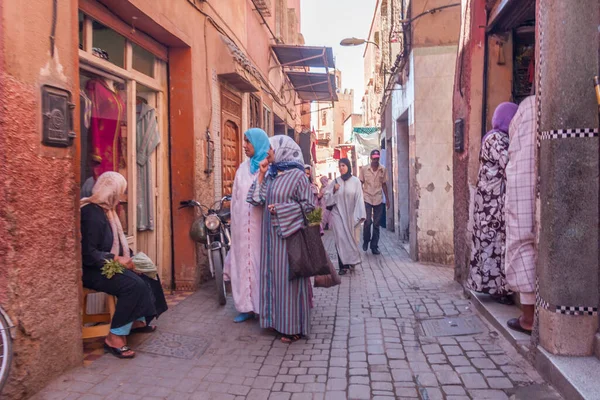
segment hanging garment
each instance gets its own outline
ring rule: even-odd
[[[136,149],[137,169],[137,227],[138,231],[149,231],[154,230],[155,225],[154,220],[154,208],[152,179],[151,156],[160,143],[160,137],[155,109],[144,103],[140,103],[137,107],[136,139],[137,143]]]
[[[80,166],[81,164],[80,173],[80,182],[85,182],[87,178],[91,177],[93,173],[90,160],[91,152],[91,148],[89,138],[89,129],[91,121],[92,103],[83,90],[80,90],[80,141],[81,155]]]
[[[91,156],[93,160],[99,164],[95,169],[95,178],[108,171],[118,171],[121,154],[119,144],[122,124],[125,120],[126,112],[125,105],[118,94],[112,91],[105,82],[99,79],[93,79],[87,82],[86,88],[88,96],[92,102],[92,109],[89,135],[91,142],[92,152]]]

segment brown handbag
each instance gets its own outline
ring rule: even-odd
[[[329,258],[325,250],[321,237],[319,225],[308,225],[307,217],[301,204],[300,206],[304,222],[304,226],[286,239],[288,260],[289,264],[289,280],[330,274],[330,268],[328,264]]]

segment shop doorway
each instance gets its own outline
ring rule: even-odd
[[[390,212],[388,213],[387,218],[386,224],[388,230],[394,232],[395,230],[396,203],[394,194],[397,189],[393,177],[394,165],[395,159],[393,151],[392,140],[391,136],[385,140],[385,144],[386,164],[385,166],[388,174],[388,180],[389,184],[388,191],[390,198],[385,200],[389,203],[389,208]]]
[[[222,140],[221,149],[222,171],[222,191],[221,196],[232,194],[233,184],[235,177],[236,170],[241,162],[241,141],[240,132],[241,120],[242,102],[241,98],[222,86],[221,91],[221,103],[222,113],[221,117],[222,125]]]
[[[154,42],[149,39],[135,43],[112,28],[117,19],[111,14],[103,14],[103,23],[98,22],[95,16],[79,11],[79,30],[80,138],[81,196],[85,197],[91,194],[96,179],[104,172],[112,171],[122,174],[128,182],[127,190],[120,200],[118,214],[130,247],[135,253],[142,252],[148,255],[156,265],[160,276],[166,278],[171,266],[170,243],[170,211],[168,133],[168,116],[166,48],[160,47],[161,51],[153,52],[148,49],[156,49]],[[88,296],[88,314],[98,313],[104,309],[103,293]]]
[[[408,245],[410,237],[410,193],[409,152],[409,128],[408,115],[406,114],[396,121],[397,143],[398,182],[397,183],[398,200],[397,209],[397,230],[400,240]]]

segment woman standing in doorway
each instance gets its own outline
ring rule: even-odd
[[[327,207],[331,208],[331,219],[332,220],[339,265],[339,274],[344,275],[350,267],[361,263],[361,258],[358,244],[358,240],[360,225],[366,220],[366,213],[363,196],[362,185],[359,179],[352,175],[351,164],[348,159],[342,158],[339,162],[339,169],[341,176],[333,181],[328,187],[325,196]]]
[[[479,172],[474,204],[472,247],[470,266],[470,271],[467,281],[467,286],[477,292],[490,294],[495,300],[503,304],[512,304],[511,293],[507,286],[504,271],[504,257],[506,236],[504,211],[506,182],[505,168],[508,161],[509,129],[510,123],[517,111],[518,107],[515,103],[506,102],[501,104],[496,108],[492,121],[493,129],[484,136],[481,147]]]
[[[290,137],[280,135],[270,138],[271,146],[267,159],[261,162],[258,177],[250,189],[247,201],[256,206],[264,206],[262,225],[261,268],[261,292],[260,321],[261,327],[274,329],[282,335],[282,343],[292,343],[310,333],[312,298],[311,282],[309,278],[289,279],[290,275],[286,239],[301,229],[304,223],[303,213],[309,213],[314,209],[313,194],[310,184],[305,174],[303,158],[300,147]]]

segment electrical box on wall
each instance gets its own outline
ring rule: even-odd
[[[462,119],[457,119],[454,123],[454,151],[457,152],[463,152],[464,150],[464,120]]]
[[[70,91],[52,86],[44,85],[42,88],[42,116],[43,120],[42,127],[42,143],[47,146],[56,147],[67,147],[71,146],[76,135],[73,129],[73,112],[75,105],[71,100],[71,95]]]

